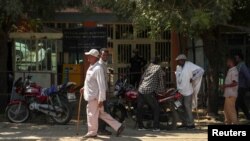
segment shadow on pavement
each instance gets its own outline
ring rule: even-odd
[[[75,122],[71,122],[70,124],[66,125],[45,125],[30,123],[20,123],[20,124],[5,122],[0,122],[0,140],[24,140],[33,141],[37,140],[42,141],[72,141],[79,141],[83,140],[92,141],[111,141],[132,141],[151,140],[149,141],[156,140],[161,140],[170,138],[173,139],[179,139],[183,138],[190,139],[196,138],[199,139],[203,139],[207,137],[206,134],[207,130],[203,129],[201,130],[197,129],[193,130],[180,130],[162,131],[158,132],[146,131],[138,131],[135,129],[128,126],[125,130],[121,137],[116,137],[114,131],[112,136],[99,136],[94,139],[82,139],[83,135],[87,132],[86,125],[80,125],[79,135],[76,135],[76,126]],[[112,131],[109,127],[108,130]],[[195,132],[195,137],[194,135]]]

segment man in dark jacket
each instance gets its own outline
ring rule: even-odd
[[[246,104],[244,99],[245,99],[246,92],[247,92],[250,85],[250,73],[245,63],[244,62],[244,58],[242,54],[237,54],[236,53],[235,58],[237,62],[237,67],[239,74],[239,81],[238,96],[236,102],[236,109],[238,114],[238,109],[241,108],[241,109],[245,115],[248,120],[250,120],[250,116],[249,111]]]
[[[131,67],[130,65],[131,79],[131,84],[136,87],[138,86],[140,81],[143,68],[146,64],[146,61],[139,55],[139,51],[136,49],[137,50],[133,50],[134,56],[130,59],[130,63]]]

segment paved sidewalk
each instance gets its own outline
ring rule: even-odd
[[[7,141],[11,140],[12,141],[82,141],[86,140],[81,137],[86,133],[87,129],[86,125],[86,121],[81,121],[79,135],[76,135],[76,121],[72,120],[68,125],[53,125],[50,119],[43,116],[37,116],[32,118],[26,123],[16,124],[7,122],[6,118],[4,118],[4,115],[0,115],[0,140]],[[196,119],[195,123],[199,125],[193,130],[177,130],[156,132],[148,131],[137,131],[134,127],[134,122],[126,119],[126,128],[124,132],[121,137],[116,137],[115,133],[111,136],[99,136],[94,139],[86,139],[89,141],[167,141],[207,141],[207,125],[212,124],[223,124],[223,116],[218,116],[221,117],[217,119],[213,118],[200,118],[200,120]],[[240,118],[240,123],[250,125],[250,123],[243,118]],[[111,129],[108,130],[112,131]]]
[[[74,121],[67,125],[56,125],[46,124],[26,123],[18,124],[6,122],[0,122],[0,140],[8,141],[6,140],[22,141],[76,141],[87,140],[82,138],[86,130],[86,125],[80,125],[80,134],[76,136],[76,126]],[[115,137],[115,135],[110,136],[99,136],[94,139],[87,139],[89,141],[110,141],[108,140],[115,141],[161,141],[165,140],[174,141],[207,141],[207,131],[205,126],[201,129],[187,130],[183,130],[163,131],[159,132],[145,131],[138,131],[132,128],[134,126],[128,126],[125,130],[121,137]]]

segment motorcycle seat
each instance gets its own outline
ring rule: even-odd
[[[43,88],[41,94],[41,95],[48,96],[52,94],[57,92],[58,91],[57,88],[58,87],[52,86],[49,88]]]

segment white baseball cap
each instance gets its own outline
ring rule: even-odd
[[[99,51],[95,49],[91,49],[89,52],[85,52],[85,55],[89,55],[93,56],[97,58],[99,58]]]
[[[186,60],[187,59],[186,55],[182,54],[181,54],[177,56],[176,61],[181,60]]]

